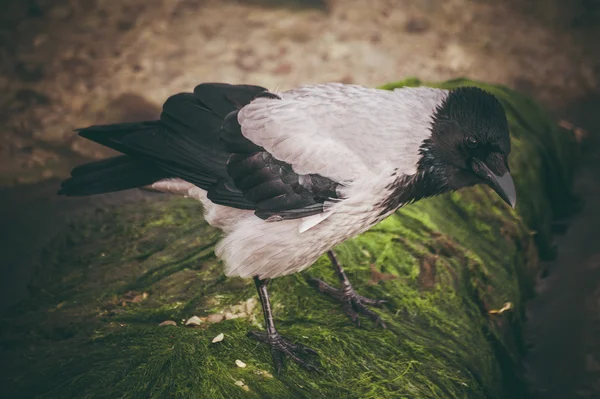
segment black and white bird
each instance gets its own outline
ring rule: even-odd
[[[267,288],[270,279],[302,271],[327,252],[340,278],[341,288],[337,289],[321,281],[315,281],[319,290],[342,302],[346,313],[358,324],[358,313],[363,313],[385,328],[383,322],[367,305],[377,306],[384,302],[357,295],[331,250],[338,244],[365,231],[403,206],[423,198],[481,183],[489,185],[505,201],[514,207],[516,195],[508,164],[510,141],[507,121],[502,105],[493,95],[474,87],[463,87],[451,91],[424,87],[381,90],[337,83],[312,85],[276,94],[260,86],[207,83],[196,87],[193,93],[177,93],[165,102],[160,120],[89,127],[79,130],[79,135],[125,154],[74,168],[71,178],[63,182],[59,194],[79,196],[142,188],[194,198],[202,203],[206,222],[224,231],[215,251],[224,263],[227,276],[253,277],[261,300],[267,333],[252,333],[254,337],[270,346],[276,369],[280,371],[285,355],[308,369],[313,366],[303,358],[313,350],[283,338],[275,328]]]

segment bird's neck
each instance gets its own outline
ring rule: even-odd
[[[412,175],[398,175],[388,187],[390,191],[389,195],[382,205],[383,210],[382,213],[388,213],[394,211],[400,207],[410,203],[415,202],[421,199],[437,195],[451,190],[451,172],[439,160],[435,155],[435,151],[432,147],[432,143],[427,139],[420,148],[421,157],[417,166],[417,172]]]
[[[447,186],[440,177],[419,171],[413,175],[405,175],[399,176],[388,186],[390,192],[386,199],[382,204],[382,209],[381,214],[388,214],[407,204],[418,201],[418,200],[440,194],[449,190]]]
[[[419,152],[421,156],[417,164],[417,171],[413,177],[413,188],[420,195],[419,199],[439,194],[452,189],[453,174],[455,173],[455,168],[443,162],[444,157],[439,153],[440,151],[434,144],[433,139],[425,139],[420,147]]]

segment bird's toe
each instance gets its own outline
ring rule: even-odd
[[[357,294],[351,286],[343,290],[334,288],[321,280],[317,279],[310,279],[309,282],[317,288],[321,292],[326,294],[332,298],[342,302],[344,312],[359,328],[361,325],[359,314],[365,315],[375,322],[376,325],[385,329],[386,325],[383,320],[379,315],[368,308],[367,306],[381,307],[389,301],[384,300],[368,298]]]
[[[277,375],[280,375],[283,368],[284,363],[283,360],[284,356],[283,352],[274,347],[271,347],[271,355],[273,362],[274,368]]]
[[[365,315],[375,322],[376,326],[386,329],[387,327],[385,323],[381,317],[375,312],[374,312],[368,308],[367,307],[363,302],[358,302],[358,301],[354,304],[359,312]]]
[[[301,344],[295,344],[278,334],[271,336],[265,333],[252,331],[248,333],[248,336],[256,339],[260,342],[265,343],[269,345],[276,373],[279,375],[284,365],[284,357],[289,357],[300,366],[309,371],[316,371],[319,369],[310,362],[302,358],[302,356],[316,356],[319,354],[315,350]]]
[[[308,282],[316,288],[320,292],[324,293],[329,296],[335,299],[342,300],[343,298],[343,294],[341,290],[337,289],[326,283],[322,280],[318,279],[309,279]]]
[[[359,314],[355,308],[355,304],[350,300],[348,300],[343,302],[343,308],[344,312],[352,321],[359,329],[361,325]]]
[[[377,307],[381,307],[385,304],[389,302],[388,301],[379,299],[373,299],[357,295],[357,300],[364,304],[373,306]]]
[[[296,352],[300,352],[304,354],[309,355],[317,356],[318,352],[315,350],[309,347],[300,344],[296,344],[288,343],[288,346],[292,348],[292,350]]]
[[[268,343],[268,338],[266,333],[254,331],[251,331],[247,333],[247,336],[255,339],[260,342],[264,343]]]

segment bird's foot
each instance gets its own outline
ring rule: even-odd
[[[276,372],[278,374],[280,373],[283,367],[283,360],[285,356],[290,357],[292,360],[305,369],[311,371],[316,371],[319,369],[301,357],[302,356],[316,356],[318,355],[316,351],[310,348],[300,344],[294,344],[279,334],[270,334],[252,331],[248,333],[248,336],[254,338],[260,342],[265,343],[269,345]]]
[[[359,313],[365,315],[375,322],[376,326],[379,326],[385,329],[386,325],[382,318],[376,313],[371,310],[367,307],[368,305],[378,307],[380,307],[388,301],[376,299],[371,299],[360,295],[355,292],[351,285],[349,285],[343,289],[337,289],[318,279],[312,279],[311,283],[315,285],[319,291],[341,302],[342,302],[344,311],[357,326],[360,327]]]

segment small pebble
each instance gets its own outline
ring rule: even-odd
[[[220,314],[212,314],[207,317],[207,321],[210,323],[217,323],[221,322],[224,318],[224,316]]]
[[[225,316],[225,320],[229,320],[238,318],[239,316],[236,314],[234,314],[230,312],[226,312]]]
[[[188,326],[197,326],[201,324],[202,322],[202,320],[197,316],[193,316],[186,321],[185,325]]]
[[[217,343],[223,341],[224,337],[224,335],[225,334],[221,333],[219,334],[215,337],[213,338],[212,343]]]
[[[236,359],[235,362],[236,365],[241,368],[245,368],[247,366],[246,363],[245,363],[238,359]]]
[[[245,308],[245,304],[243,302],[242,304],[234,305],[231,308],[231,313],[235,314],[239,314],[240,312],[244,312]]]
[[[258,375],[263,376],[269,378],[273,378],[273,375],[270,373],[264,370],[257,370],[254,372]]]
[[[252,314],[252,313],[256,307],[257,303],[257,299],[253,297],[247,300],[245,305],[247,314]]]
[[[246,391],[250,391],[249,387],[246,385],[245,385],[243,381],[238,381],[240,380],[236,381],[235,380],[235,385],[238,386],[239,386]]]

